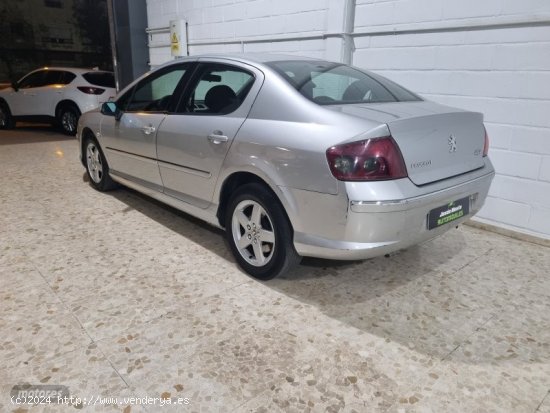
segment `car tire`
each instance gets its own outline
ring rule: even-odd
[[[9,107],[5,101],[0,101],[0,129],[11,129],[15,127],[15,122],[12,115],[10,110]]]
[[[251,183],[238,188],[229,200],[225,218],[226,236],[233,254],[241,268],[247,273],[258,280],[270,280],[288,271],[300,262],[301,258],[296,251],[293,244],[293,234],[291,226],[282,206],[274,194],[263,185],[256,183]]]
[[[71,104],[64,104],[60,106],[57,112],[56,120],[59,127],[63,133],[70,136],[74,136],[77,132],[77,128],[78,120],[81,114],[79,109],[75,105]]]
[[[109,168],[104,155],[96,139],[88,138],[84,144],[84,153],[86,170],[91,184],[96,189],[100,191],[106,191],[114,189],[117,185],[111,178],[109,174]]]

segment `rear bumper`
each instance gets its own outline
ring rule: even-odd
[[[317,226],[304,227],[295,232],[294,245],[299,255],[323,258],[345,260],[366,259],[403,249],[438,236],[457,225],[467,220],[480,210],[485,200],[495,172],[489,161],[483,173],[471,174],[470,179],[445,188],[440,184],[434,186],[435,190],[415,196],[380,201],[355,199],[350,197],[359,193],[356,189],[348,189],[346,203],[343,208],[347,209],[345,215],[339,217],[329,211],[323,211],[324,205],[318,205],[312,214],[319,216],[325,214],[326,229],[318,230],[324,225],[320,221]],[[465,197],[469,198],[469,214],[442,226],[431,230],[428,229],[428,213],[433,209]],[[312,222],[308,217],[307,222]]]

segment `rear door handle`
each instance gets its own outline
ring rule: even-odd
[[[222,134],[224,133],[220,131],[215,131],[207,136],[208,140],[213,143],[217,145],[228,141],[228,137]]]
[[[155,132],[156,128],[154,126],[150,125],[142,128],[142,132],[147,135],[149,135]]]

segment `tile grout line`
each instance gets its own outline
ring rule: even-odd
[[[550,400],[550,390],[548,390],[548,391],[536,408],[534,412],[535,413],[539,412],[539,410],[546,399]]]
[[[104,337],[96,341],[89,333],[78,318],[67,305],[66,302],[61,299],[59,295],[50,284],[42,272],[35,263],[28,255],[24,247],[21,248],[21,249],[25,257],[32,266],[40,275],[47,287],[53,294],[58,302],[69,312],[71,316],[78,324],[82,330],[91,341],[88,345],[78,347],[64,354],[74,353],[80,348],[88,347],[92,344],[96,346],[97,350],[101,353],[111,368],[124,384],[128,390],[133,389],[98,344],[98,342],[109,337]],[[252,282],[251,280],[248,280],[230,287],[218,293],[223,293]],[[146,322],[141,325],[145,325],[164,316],[169,313],[167,312],[159,316],[146,321]],[[210,299],[212,297],[210,296],[202,298],[204,299],[197,301],[197,303]]]
[[[454,275],[461,271],[463,269],[472,264],[476,262],[493,251],[495,249],[491,247],[492,248],[490,248],[482,254],[478,256],[471,261],[465,264],[450,275]]]
[[[446,360],[464,344],[464,342],[474,335],[476,332],[490,321],[497,316],[494,314],[484,322],[480,325],[468,336],[459,344],[445,356],[442,359],[432,358],[433,362],[434,360],[434,365],[427,370],[426,373],[434,370],[437,366],[442,364]],[[385,410],[386,413],[399,403],[397,399],[389,408]],[[407,390],[412,388],[414,387],[407,387]],[[473,262],[477,260],[477,258],[472,261]],[[541,405],[544,400],[541,401]],[[463,268],[467,265],[464,266]]]
[[[442,362],[446,360],[462,346],[468,339],[474,335],[484,326],[496,317],[496,314],[492,314],[490,317],[478,326],[476,327],[474,331],[470,334],[459,344],[445,356],[440,360]]]
[[[24,247],[22,249],[23,253],[27,259],[43,279],[46,284],[56,298],[71,315],[78,324],[82,330],[90,340],[90,344],[83,346],[78,347],[71,351],[65,354],[69,354],[77,351],[79,348],[88,347],[92,344],[96,346],[97,350],[100,352],[116,374],[122,381],[128,389],[131,389],[129,385],[103,351],[97,344],[97,343],[82,324],[78,318],[70,309],[65,302],[61,299],[57,293],[53,288],[48,282],[46,278],[41,271],[36,265],[29,257]]]

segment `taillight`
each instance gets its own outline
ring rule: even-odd
[[[325,151],[331,172],[336,179],[344,181],[370,181],[395,179],[407,177],[406,167],[401,153],[396,143],[391,136],[388,137],[376,138],[334,146]]]
[[[77,87],[77,89],[84,93],[89,94],[98,95],[102,94],[105,90],[105,89],[95,87],[91,87],[79,86],[81,87]]]
[[[489,138],[486,130],[484,126],[485,135],[484,136],[484,144],[483,153],[483,157],[485,157],[488,155],[489,147]]]

